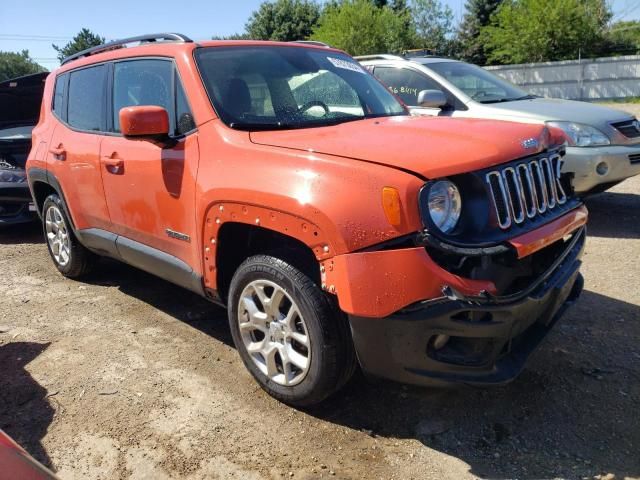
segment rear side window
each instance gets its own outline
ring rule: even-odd
[[[53,110],[57,117],[61,119],[66,121],[66,110],[64,106],[64,102],[68,83],[68,74],[64,74],[57,77],[55,84],[54,91]]]
[[[73,127],[81,130],[96,131],[104,130],[103,124],[105,73],[105,65],[101,65],[70,72],[68,99],[68,115],[67,122]]]
[[[411,106],[415,106],[418,104],[417,99],[419,92],[423,90],[438,90],[442,91],[442,87],[438,83],[422,74],[408,69],[389,67],[376,67],[374,73],[389,89],[393,93],[400,97],[405,104]]]

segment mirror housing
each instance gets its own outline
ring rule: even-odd
[[[123,135],[129,137],[165,137],[169,135],[169,119],[167,111],[163,108],[159,106],[143,105],[145,106],[136,106],[124,107],[119,111],[120,129]]]
[[[422,107],[431,108],[441,108],[447,105],[447,100],[445,95],[442,91],[433,89],[431,90],[424,90],[420,91],[417,98],[418,106]]]

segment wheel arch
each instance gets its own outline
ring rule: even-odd
[[[231,279],[237,268],[245,259],[257,254],[275,253],[305,273],[321,287],[320,262],[332,256],[332,249],[326,235],[314,224],[294,215],[266,208],[236,203],[219,203],[210,207],[205,217],[203,240],[204,280],[206,288],[217,292],[221,300],[226,300]]]

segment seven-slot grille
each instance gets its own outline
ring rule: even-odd
[[[640,137],[640,125],[636,119],[626,121],[614,123],[611,125],[615,128],[627,138],[636,138]]]
[[[522,224],[527,218],[531,219],[567,202],[567,196],[560,182],[562,164],[563,162],[559,154],[553,154],[548,157],[531,160],[487,173],[486,180],[489,185],[499,226],[503,229],[507,229],[514,224]]]

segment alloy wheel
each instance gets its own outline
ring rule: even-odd
[[[278,384],[291,387],[301,382],[309,371],[311,359],[311,344],[308,330],[298,306],[289,294],[281,287],[275,283],[267,280],[254,280],[245,287],[240,296],[238,308],[239,329],[244,346],[255,364],[262,373]]]
[[[69,232],[66,223],[62,214],[58,207],[52,205],[47,210],[45,216],[45,230],[48,244],[55,262],[62,267],[66,266],[70,260],[70,243]]]

